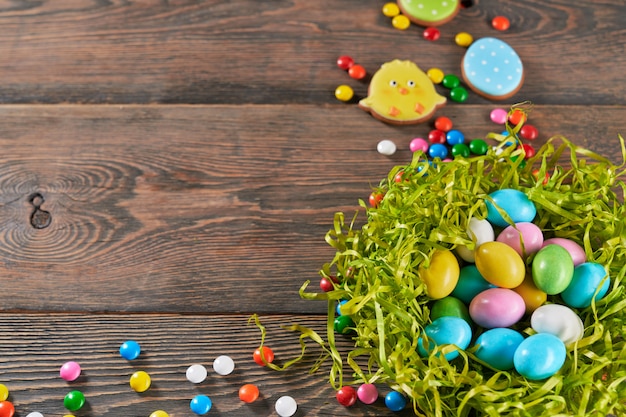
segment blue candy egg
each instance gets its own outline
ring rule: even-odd
[[[480,347],[474,354],[480,359],[498,370],[509,370],[514,368],[514,354],[524,338],[522,334],[512,329],[506,328],[493,328],[483,333],[476,339],[476,345]]]
[[[493,205],[491,201],[485,200],[488,212],[487,219],[494,225],[502,227],[510,226],[498,211],[495,206],[504,211],[511,219],[513,223],[524,222],[532,222],[536,214],[536,208],[533,202],[529,200],[526,194],[518,190],[512,189],[502,189],[489,194],[493,201]]]
[[[595,293],[595,300],[597,301],[604,297],[608,291],[610,284],[608,277],[604,279],[607,275],[605,268],[600,264],[592,262],[586,262],[575,267],[572,279],[567,288],[561,294],[563,301],[569,306],[575,308],[585,308],[590,306]]]
[[[418,340],[418,351],[421,356],[426,357],[437,346],[451,344],[455,345],[462,350],[466,349],[471,341],[472,333],[470,326],[464,319],[450,316],[444,316],[435,320],[424,329],[425,333],[429,340],[428,350],[425,349],[425,342],[421,336]],[[459,354],[458,349],[445,354],[445,358],[449,361],[457,357]]]
[[[474,297],[485,290],[497,287],[485,280],[480,273],[475,265],[471,264],[472,265],[467,265],[461,268],[458,281],[454,289],[450,295],[461,300],[468,306]]]
[[[386,407],[392,411],[397,412],[403,410],[406,406],[407,402],[406,397],[399,392],[395,391],[390,391],[385,397],[385,403]]]
[[[566,349],[564,344],[558,337],[548,333],[538,333],[527,338],[521,342],[514,354],[514,366],[517,372],[529,380],[541,380],[550,377],[559,371],[565,362],[566,356]]]

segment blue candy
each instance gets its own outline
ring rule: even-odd
[[[134,360],[139,356],[141,351],[140,346],[136,341],[130,340],[125,342],[121,345],[119,350],[120,354],[124,359],[129,360]]]
[[[210,410],[212,406],[212,401],[208,396],[202,395],[198,395],[192,399],[190,403],[190,407],[192,411],[196,414],[201,415],[207,414]]]

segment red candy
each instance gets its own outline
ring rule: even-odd
[[[518,109],[515,109],[510,115],[508,119],[508,121],[511,125],[516,126],[520,124],[521,123],[525,123],[526,119],[526,114],[522,111]]]
[[[274,354],[272,350],[268,347],[264,346],[262,347],[263,355],[261,355],[261,348],[256,349],[253,354],[253,358],[256,363],[261,366],[265,366],[267,364],[264,362],[271,363],[272,363],[274,359]],[[263,357],[265,358],[265,362],[263,361]]]
[[[377,207],[384,197],[384,194],[377,192],[373,192],[369,197],[369,203],[371,207]]]
[[[530,145],[528,144],[523,144],[521,145],[525,153],[525,159],[527,159],[533,157],[536,153],[535,149]]]
[[[337,278],[333,276],[329,276],[331,277],[322,277],[320,280],[320,289],[325,292],[333,291],[334,287],[333,282],[338,283],[339,282]]]
[[[424,30],[423,35],[424,39],[431,41],[435,41],[439,39],[440,35],[440,30],[434,27],[429,27]]]
[[[497,16],[492,19],[492,27],[497,30],[501,31],[505,31],[509,29],[510,25],[510,23],[509,19],[504,16]]]
[[[446,133],[440,130],[434,129],[436,130],[431,130],[428,135],[428,139],[432,144],[437,143],[442,144],[446,143]]]
[[[434,124],[435,128],[440,131],[447,132],[452,129],[453,125],[452,121],[449,118],[441,116],[436,118]]]
[[[351,68],[354,64],[354,60],[350,56],[345,55],[341,56],[337,59],[337,64],[339,68],[343,70],[347,70]]]
[[[356,64],[351,66],[348,70],[348,72],[349,76],[355,79],[359,80],[365,78],[366,74],[366,70],[360,65]]]
[[[533,140],[537,139],[538,135],[538,131],[537,128],[532,125],[526,124],[521,128],[521,129],[519,133],[522,138],[528,140]]]
[[[11,417],[14,415],[15,409],[13,405],[10,401],[1,401],[0,404],[0,417]],[[356,392],[355,395],[356,397]]]
[[[337,391],[336,396],[338,402],[342,405],[346,407],[350,407],[350,406],[354,405],[357,399],[357,393],[355,389],[349,386],[344,386]]]

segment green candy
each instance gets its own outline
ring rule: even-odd
[[[335,318],[334,323],[334,330],[338,333],[342,334],[346,334],[350,332],[352,327],[356,326],[355,325],[352,319],[347,315],[342,315]]]
[[[487,153],[489,146],[486,141],[485,141],[481,139],[475,139],[470,142],[469,147],[470,150],[472,154],[479,155],[484,155]]]
[[[450,92],[450,97],[453,101],[461,103],[467,101],[469,95],[467,90],[463,87],[459,86],[452,88]]]
[[[76,411],[83,407],[85,403],[85,398],[83,393],[79,391],[75,390],[69,392],[64,399],[64,405],[68,410],[72,411]]]
[[[561,246],[554,244],[549,244],[537,252],[532,262],[532,277],[537,288],[550,295],[555,295],[564,291],[568,286],[572,280],[574,272],[574,266],[572,258],[568,251]]]
[[[453,145],[451,151],[452,155],[455,156],[469,157],[470,155],[470,150],[468,146],[462,143],[461,143]]]

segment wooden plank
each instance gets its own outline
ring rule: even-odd
[[[81,416],[117,417],[123,416],[144,417],[161,408],[172,416],[193,415],[188,404],[194,396],[202,394],[210,397],[213,403],[210,415],[249,416],[253,415],[276,416],[273,405],[280,396],[289,395],[297,399],[299,410],[297,416],[335,416],[353,413],[363,416],[396,416],[385,408],[382,397],[373,405],[356,404],[349,412],[334,399],[334,391],[328,381],[329,362],[311,376],[309,371],[322,351],[311,344],[303,362],[282,373],[258,366],[252,359],[252,353],[260,344],[260,332],[254,324],[247,325],[248,316],[112,315],[22,315],[2,314],[0,325],[0,380],[10,391],[9,399],[21,417],[36,410],[46,416],[59,416],[69,414],[63,405],[63,398],[71,390],[83,391],[87,404],[74,415]],[[324,332],[325,318],[321,316],[263,316],[262,321],[268,331],[266,342],[276,353],[275,364],[281,364],[300,355],[298,334],[281,329],[280,325],[296,323]],[[138,370],[146,371],[152,379],[151,389],[138,395],[129,385],[129,377]],[[83,371],[75,382],[66,382],[59,377],[60,366],[70,360],[79,362]],[[229,355],[235,362],[235,371],[227,376],[219,376],[212,368],[213,360],[220,355]],[[128,361],[119,356],[119,346],[127,340],[135,340],[143,347],[139,359]],[[204,365],[208,371],[208,378],[200,384],[191,384],[185,377],[186,368],[196,363]],[[238,389],[248,383],[257,385],[262,396],[249,406],[238,399]],[[349,348],[348,339],[338,338],[341,350]],[[381,396],[386,394],[390,388],[380,385]],[[408,411],[399,415],[409,416],[413,413]]]
[[[0,2],[0,103],[190,103],[194,104],[287,103],[327,103],[335,101],[332,94],[337,84],[350,83],[360,95],[366,94],[366,84],[351,80],[333,63],[340,54],[350,54],[372,74],[382,63],[397,58],[414,60],[424,68],[439,67],[446,72],[459,74],[464,50],[452,41],[459,30],[467,31],[476,38],[495,36],[507,42],[517,50],[526,67],[526,83],[514,100],[528,100],[544,104],[626,104],[624,25],[626,6],[622,0],[608,0],[584,3],[564,2],[483,0],[460,12],[452,24],[443,26],[440,40],[432,43],[421,38],[422,29],[415,26],[406,31],[397,31],[380,11],[381,1],[265,1],[248,0],[176,1],[143,0],[134,2],[62,0],[16,3],[7,0]],[[498,33],[488,24],[495,14],[504,14],[512,20],[511,30]],[[472,93],[468,102],[483,104],[487,101]]]
[[[312,105],[219,106],[0,106],[0,116],[4,122],[0,138],[0,269],[4,310],[78,311],[209,312],[324,312],[324,304],[300,300],[296,291],[309,278],[317,289],[318,271],[335,253],[323,240],[336,210],[351,214],[358,210],[358,198],[364,199],[395,164],[407,164],[412,156],[407,146],[413,137],[426,135],[431,125],[394,127],[376,121],[354,105],[339,104],[321,107]],[[537,106],[532,111],[530,121],[540,129],[541,140],[559,133],[620,163],[619,133],[626,132],[624,106]],[[489,121],[490,105],[451,105],[442,110],[469,137],[482,137],[501,128]],[[377,141],[391,137],[400,150],[390,159],[375,152]],[[50,214],[50,226],[41,229],[31,226],[34,203]],[[30,200],[39,192],[44,202]]]

